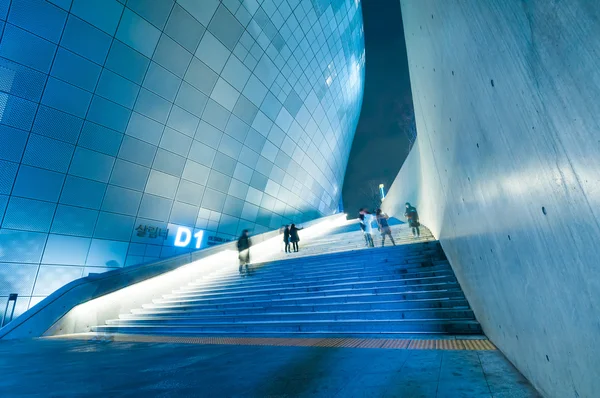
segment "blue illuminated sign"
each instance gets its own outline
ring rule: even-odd
[[[134,237],[140,242],[153,244],[152,240],[159,238],[165,241],[164,245],[169,246],[174,246],[179,248],[200,249],[208,246],[212,246],[224,243],[230,242],[231,238],[220,237],[206,234],[204,230],[173,224],[169,224],[166,226],[154,226],[141,224],[134,229]]]
[[[175,238],[174,245],[178,247],[186,247],[191,244],[192,239],[192,235],[194,239],[195,237],[195,248],[198,249],[200,248],[204,231],[201,230],[193,234],[191,229],[183,226],[179,226]]]

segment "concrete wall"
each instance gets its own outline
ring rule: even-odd
[[[417,205],[423,223],[438,237],[486,334],[546,397],[597,397],[600,392],[600,265],[600,224],[600,3],[595,0],[485,0],[401,0],[419,139],[389,192],[384,205],[385,211],[398,216],[407,200]]]
[[[195,238],[176,243],[177,230],[185,227],[191,235],[202,234],[201,248],[236,238],[244,228],[255,234],[279,228],[283,224],[310,220],[337,212],[345,169],[362,101],[364,62],[361,3],[348,0],[149,0],[0,0],[0,317],[9,294],[18,292],[17,315],[65,284],[83,276],[174,256],[197,249]]]

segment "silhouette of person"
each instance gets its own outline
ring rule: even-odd
[[[290,240],[289,242],[290,236],[290,229],[288,225],[286,225],[283,231],[283,239],[285,246],[285,251],[286,253],[290,253],[291,252],[290,247]]]
[[[298,231],[304,229],[302,228],[298,228],[294,225],[296,224],[291,224],[290,231],[290,235],[289,240],[292,244],[292,245],[294,252],[299,252],[298,243],[300,240],[298,233]]]
[[[244,265],[246,273],[248,273],[248,265],[250,262],[250,253],[251,241],[249,237],[248,230],[243,230],[242,234],[237,242],[237,246],[239,254],[239,260],[240,264],[239,266],[239,270],[240,276],[243,272]]]
[[[372,237],[372,225],[373,217],[365,208],[361,208],[359,213],[361,221],[360,226],[363,231],[367,247],[374,247],[374,243]]]
[[[412,229],[413,235],[415,237],[420,237],[420,231],[419,226],[420,228],[419,216],[416,208],[412,206],[409,202],[406,202],[406,207],[405,216],[409,225]]]
[[[388,221],[389,217],[384,213],[383,213],[381,209],[377,209],[376,213],[376,217],[379,228],[382,238],[382,247],[384,246],[386,234],[390,239],[395,247],[395,241],[394,241]]]

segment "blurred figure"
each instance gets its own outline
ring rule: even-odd
[[[365,232],[366,227],[364,221],[363,207],[360,209],[359,210],[359,225],[363,233],[365,240],[366,246],[369,247],[369,244],[366,233]]]
[[[289,232],[289,240],[292,244],[292,245],[294,252],[299,252],[298,243],[300,239],[298,233],[298,231],[304,229],[302,228],[298,228],[293,224],[292,223]]]
[[[361,208],[359,212],[360,226],[362,231],[363,231],[366,244],[367,247],[374,247],[374,243],[372,237],[372,227],[370,224],[372,221],[372,217],[368,211],[364,208]]]
[[[290,235],[290,229],[288,225],[286,225],[283,231],[283,239],[285,246],[285,252],[287,253],[291,253],[290,246],[290,241],[289,243]]]
[[[240,263],[239,268],[239,272],[241,276],[243,273],[243,267],[245,266],[246,273],[248,273],[248,265],[250,262],[250,253],[251,241],[249,237],[248,230],[243,230],[242,234],[237,242],[237,246],[239,254],[239,261]]]
[[[365,226],[365,232],[366,238],[368,241],[368,246],[370,247],[374,247],[373,234],[373,229],[372,224],[375,219],[375,218],[367,209],[363,209],[364,220]]]
[[[405,216],[409,225],[412,229],[413,235],[415,237],[420,237],[420,226],[418,213],[415,207],[414,207],[408,202],[405,203],[406,207]]]
[[[376,217],[378,225],[382,238],[382,247],[384,246],[386,234],[389,237],[393,245],[395,246],[395,241],[394,241],[388,221],[389,217],[384,213],[383,213],[381,209],[377,209],[376,213]]]

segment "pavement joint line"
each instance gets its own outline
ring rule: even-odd
[[[96,341],[158,343],[193,344],[198,345],[224,345],[257,346],[313,347],[336,348],[390,349],[427,350],[492,351],[497,349],[488,339],[400,339],[366,338],[346,338],[342,337],[336,338],[311,338],[291,337],[287,338],[271,337],[193,337],[177,336],[113,334],[107,335],[72,334],[67,335],[47,337],[43,339],[66,339]]]

